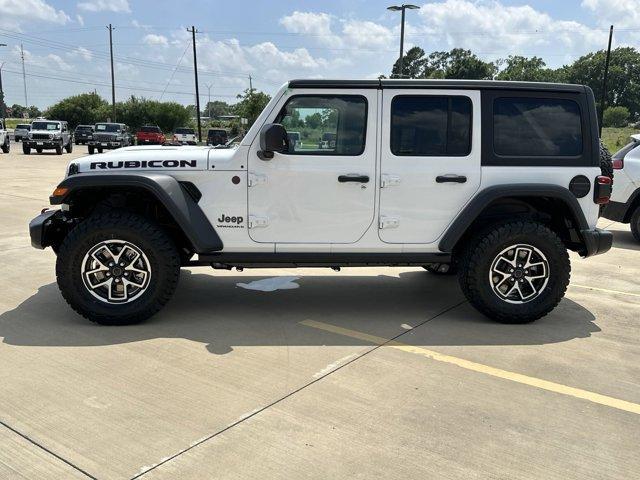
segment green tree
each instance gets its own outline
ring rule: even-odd
[[[207,103],[204,110],[203,115],[205,116],[209,116],[212,118],[214,118],[225,115],[230,115],[232,110],[232,106],[227,103],[223,101],[213,101]]]
[[[557,71],[552,69],[546,68],[546,64],[542,58],[534,56],[529,58],[523,56],[511,55],[506,59],[500,60],[497,62],[501,70],[496,76],[496,80],[517,81],[524,81],[543,82],[556,81],[558,77]]]
[[[423,78],[469,79],[492,79],[497,72],[497,68],[495,64],[491,62],[485,62],[479,58],[469,50],[455,48],[448,52],[434,52],[427,57],[423,74]]]
[[[51,119],[66,120],[71,128],[75,128],[79,124],[93,124],[101,120],[99,113],[101,107],[108,106],[107,102],[95,93],[86,93],[66,98],[51,106],[45,111],[44,116]]]
[[[625,127],[629,124],[630,112],[626,107],[622,106],[616,106],[604,109],[603,124],[604,127]]]
[[[318,128],[322,125],[323,121],[322,116],[319,112],[314,113],[314,114],[306,116],[305,121],[305,126],[309,128],[310,129],[314,130]]]
[[[611,106],[625,106],[629,111],[632,119],[636,120],[640,118],[640,52],[632,47],[617,47],[611,53],[606,103]],[[594,91],[598,104],[602,94],[602,89],[606,52],[602,50],[582,56],[571,65],[564,67],[566,74],[564,81],[588,85]]]
[[[23,118],[24,116],[25,111],[25,107],[22,106],[18,104],[14,104],[10,107],[11,113],[10,111],[10,116],[14,118]]]
[[[255,89],[247,89],[240,95],[238,95],[239,102],[233,106],[233,110],[235,114],[248,119],[248,128],[252,125],[260,114],[271,98],[267,93],[260,92]]]
[[[421,48],[416,46],[408,50],[403,56],[403,71],[401,76],[400,73],[400,59],[396,60],[392,68],[391,78],[422,78],[425,66],[425,51]]]

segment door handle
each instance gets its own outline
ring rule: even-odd
[[[467,177],[462,175],[448,174],[447,175],[443,175],[439,176],[436,177],[436,182],[439,183],[464,183],[467,181]]]
[[[353,182],[360,183],[368,183],[370,179],[368,175],[350,174],[346,175],[340,175],[337,180],[341,183]]]

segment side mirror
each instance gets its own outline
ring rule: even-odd
[[[273,158],[275,152],[284,152],[288,150],[288,137],[285,129],[281,124],[271,123],[263,126],[260,132],[260,152],[258,152],[258,156],[263,160],[269,160]]]

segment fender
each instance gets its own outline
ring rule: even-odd
[[[577,224],[577,230],[581,232],[589,229],[588,223],[580,206],[575,196],[566,188],[555,185],[541,184],[514,184],[510,185],[496,186],[489,187],[479,192],[462,211],[448,229],[439,243],[439,251],[450,253],[466,231],[488,205],[501,198],[512,197],[524,197],[528,196],[556,198],[563,201],[569,208]]]
[[[155,197],[169,212],[192,244],[197,253],[203,253],[219,251],[223,249],[223,243],[204,213],[197,203],[198,198],[193,196],[188,189],[183,187],[174,177],[165,174],[153,173],[137,173],[112,175],[83,173],[66,178],[58,186],[57,191],[62,191],[62,195],[52,195],[49,202],[53,205],[68,203],[68,199],[76,192],[83,189],[98,187],[104,188],[115,187],[135,187],[145,190]]]
[[[603,217],[617,222],[626,223],[630,223],[634,210],[636,205],[640,205],[640,188],[637,188],[625,203],[611,201],[604,206],[602,214]]]

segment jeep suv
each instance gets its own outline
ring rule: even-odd
[[[14,130],[14,139],[17,143],[23,140],[28,137],[28,135],[31,129],[31,125],[29,124],[17,124]]]
[[[612,179],[601,172],[596,108],[592,91],[583,85],[477,81],[381,79],[377,80],[297,80],[288,82],[273,97],[236,149],[166,147],[157,151],[135,146],[100,158],[86,157],[71,162],[65,179],[55,189],[49,202],[62,208],[42,213],[30,223],[31,242],[37,249],[51,246],[57,254],[56,277],[64,299],[81,315],[101,324],[125,324],[147,319],[168,302],[177,286],[181,267],[209,266],[218,269],[272,267],[426,266],[432,271],[457,271],[460,286],[470,303],[485,315],[504,323],[527,323],[548,314],[560,301],[570,281],[570,250],[585,258],[611,249],[612,233],[596,228],[600,206],[608,201]],[[320,144],[290,142],[288,134],[313,115],[314,127],[309,135],[320,140]]]
[[[94,130],[94,126],[90,125],[78,125],[74,132],[74,140],[76,145],[82,144],[86,144],[92,139]]]
[[[97,123],[94,128],[94,132],[92,136],[88,141],[88,151],[91,156],[96,151],[101,154],[104,150],[115,149],[132,145],[133,139],[128,127],[124,124],[118,123]]]
[[[4,120],[0,119],[0,150],[4,153],[10,153],[10,141],[9,134],[6,130]]]
[[[631,231],[635,239],[640,243],[640,134],[631,135],[631,141],[624,147],[613,155],[613,167],[615,171],[615,181],[610,202],[603,208],[603,216],[608,219],[623,223],[630,224]]]
[[[29,155],[34,148],[38,154],[44,150],[55,150],[58,155],[62,155],[64,149],[67,153],[71,153],[73,149],[72,137],[70,133],[68,125],[66,121],[50,120],[34,120],[31,125],[31,130],[26,139],[23,139],[22,146],[24,155]]]

